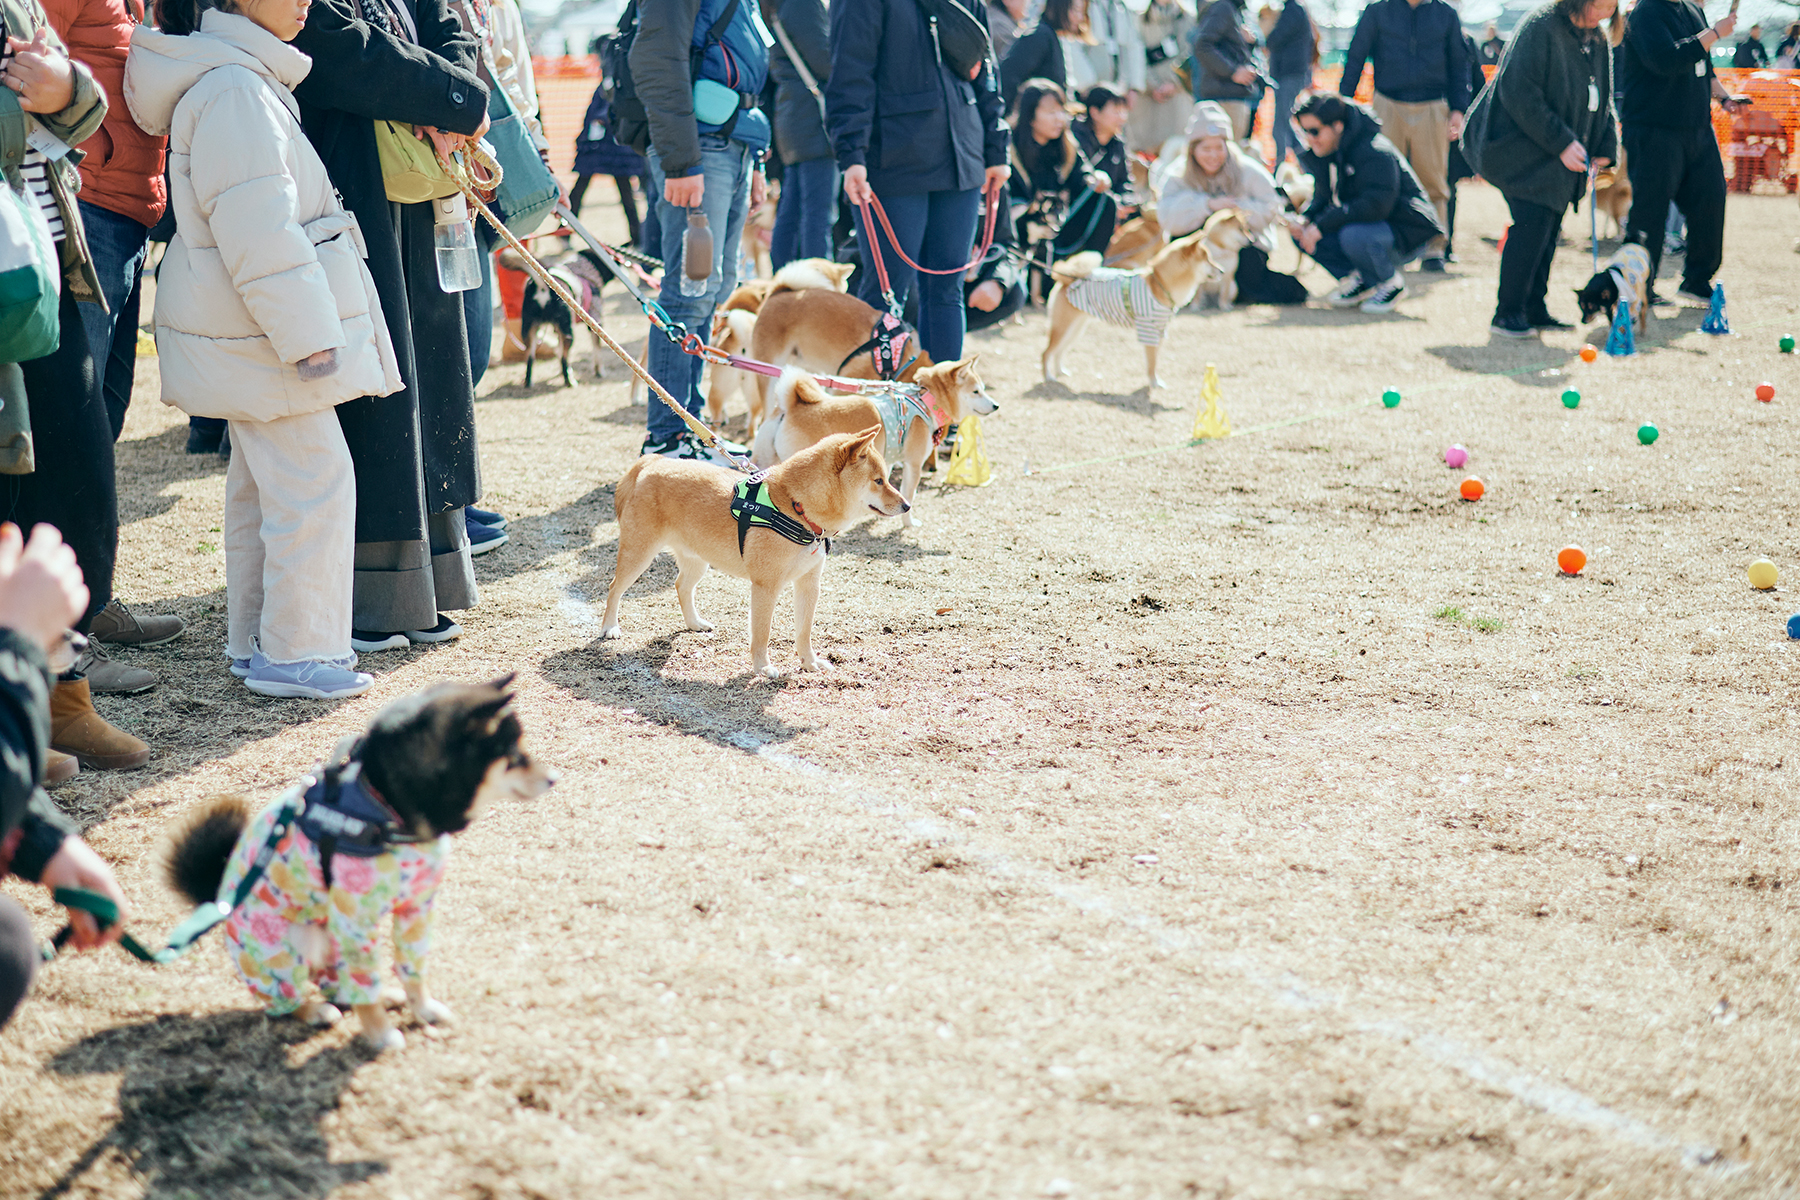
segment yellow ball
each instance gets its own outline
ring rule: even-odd
[[[1778,579],[1778,570],[1773,562],[1765,558],[1754,561],[1748,568],[1748,576],[1751,587],[1761,590],[1767,590],[1775,587]]]

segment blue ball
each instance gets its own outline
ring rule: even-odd
[[[1788,636],[1792,639],[1800,639],[1800,614],[1795,614],[1788,619],[1787,624],[1787,628]]]

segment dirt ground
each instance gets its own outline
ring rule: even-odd
[[[161,672],[160,688],[101,708],[158,750],[146,771],[82,778],[57,792],[119,871],[146,936],[185,916],[151,871],[158,830],[201,796],[233,789],[267,799],[387,701],[436,680],[515,672],[531,744],[564,772],[546,799],[493,812],[460,839],[438,911],[433,985],[459,1016],[452,1030],[371,1060],[345,1025],[319,1034],[261,1017],[214,940],[158,971],[111,951],[54,962],[0,1043],[0,1195],[51,1197],[1149,1197],[1264,1198],[1785,1196],[1800,1190],[1794,728],[1793,586],[1752,592],[1744,567],[1765,554],[1800,579],[1794,524],[1800,374],[1775,341],[1797,330],[1791,199],[1732,197],[1725,271],[1734,335],[1702,335],[1697,310],[1664,310],[1637,358],[1580,363],[1576,332],[1521,344],[1490,340],[1499,197],[1465,188],[1459,266],[1416,285],[1395,316],[1261,308],[1179,315],[1162,359],[1173,389],[1148,396],[1129,331],[1091,327],[1067,387],[1038,381],[1043,315],[970,339],[1002,410],[985,425],[989,487],[921,493],[921,528],[864,524],[837,542],[816,632],[836,671],[758,684],[748,673],[746,586],[713,573],[699,593],[716,635],[683,630],[665,557],[627,598],[623,642],[596,640],[616,539],[609,492],[642,437],[621,368],[572,390],[497,368],[479,410],[489,505],[512,515],[512,544],[478,561],[484,597],[459,643],[366,659],[376,690],[342,706],[254,698],[225,672],[220,462],[183,454],[183,419],[159,404],[149,358],[119,453],[122,599],[191,622],[180,643],[118,656]],[[1201,375],[1216,362],[1235,437],[1188,447]],[[1558,313],[1589,271],[1585,213],[1571,218],[1553,281]],[[1441,452],[1464,443],[1487,496],[1465,504]],[[1556,574],[1556,549],[1573,541],[1591,558],[1581,577]],[[635,343],[643,328],[614,295],[609,325]],[[793,665],[790,607],[783,603],[775,660]],[[41,894],[8,884],[51,930]]]

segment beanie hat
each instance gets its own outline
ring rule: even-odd
[[[1204,101],[1195,105],[1188,122],[1185,134],[1186,141],[1190,143],[1209,137],[1219,137],[1230,143],[1234,134],[1233,123],[1222,106],[1213,101]]]

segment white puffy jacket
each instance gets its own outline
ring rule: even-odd
[[[124,96],[135,121],[149,133],[169,135],[170,197],[177,229],[158,274],[154,318],[164,401],[194,415],[260,422],[313,412],[365,395],[389,395],[404,386],[356,221],[344,208],[317,153],[302,131],[292,89],[310,70],[311,59],[242,16],[208,9],[198,32],[185,38],[138,25],[126,61]],[[295,363],[324,349],[338,349],[338,370],[322,379],[302,380]]]

